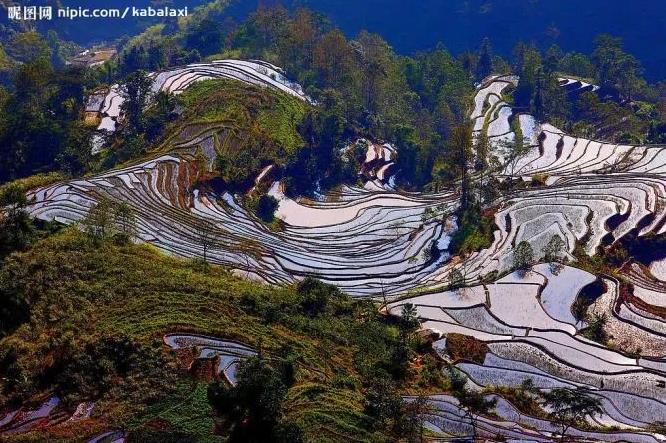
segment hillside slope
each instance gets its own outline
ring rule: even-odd
[[[166,333],[197,333],[239,341],[259,350],[270,360],[288,359],[294,363],[296,382],[287,395],[284,420],[296,423],[305,431],[306,441],[386,441],[390,437],[369,427],[373,421],[363,413],[363,394],[360,387],[387,363],[383,354],[397,345],[395,329],[378,319],[374,305],[355,302],[331,289],[320,316],[301,309],[308,297],[308,289],[291,287],[275,288],[232,277],[223,269],[167,257],[149,246],[117,245],[110,241],[96,247],[77,230],[68,229],[36,245],[31,251],[10,257],[0,271],[0,293],[21,299],[15,314],[27,314],[28,320],[2,339],[1,372],[7,375],[0,384],[0,399],[3,405],[37,405],[49,396],[58,396],[61,402],[52,416],[56,424],[38,432],[2,436],[4,441],[76,441],[110,430],[121,430],[139,441],[161,441],[169,435],[177,441],[221,441],[213,435],[213,421],[206,397],[206,382],[210,379],[205,364],[187,374],[187,353],[179,358],[161,342]],[[80,402],[94,401],[91,419],[64,421]]]

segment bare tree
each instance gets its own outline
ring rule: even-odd
[[[214,224],[206,220],[201,219],[197,221],[194,228],[196,240],[199,245],[202,249],[202,256],[204,263],[207,263],[209,250],[219,244],[219,234]]]

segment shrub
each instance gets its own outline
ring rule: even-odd
[[[292,423],[284,423],[282,405],[286,397],[288,389],[279,372],[268,365],[266,361],[259,357],[253,357],[239,364],[237,385],[232,387],[217,382],[210,385],[208,391],[208,399],[221,421],[220,426],[229,432],[229,442],[267,441],[284,442],[291,442],[302,441],[302,431]]]
[[[451,357],[454,361],[459,360],[466,360],[475,362],[482,365],[485,360],[486,355],[489,351],[488,347],[485,343],[470,336],[456,333],[451,333],[446,335],[446,347]]]
[[[588,320],[589,326],[582,331],[582,335],[592,340],[602,344],[606,343],[608,338],[605,331],[605,327],[607,320],[606,314],[599,315],[595,314]]]
[[[273,221],[275,217],[274,214],[277,209],[279,205],[278,200],[271,196],[264,194],[258,200],[256,207],[255,212],[258,217],[265,222],[269,223]]]
[[[448,275],[448,289],[453,290],[461,288],[464,284],[464,277],[462,273],[458,268],[453,268]]]
[[[404,411],[404,402],[393,383],[383,378],[379,378],[372,381],[367,391],[365,402],[365,413],[374,419],[376,428],[380,428],[395,424],[400,422]]]
[[[534,252],[532,247],[530,243],[526,241],[522,241],[514,248],[513,261],[513,268],[520,271],[527,271],[531,267],[534,262]]]
[[[495,227],[494,218],[490,216],[482,214],[476,209],[469,209],[459,220],[459,227],[453,236],[449,250],[453,254],[459,253],[466,254],[484,249],[490,247],[494,239],[494,234]]]

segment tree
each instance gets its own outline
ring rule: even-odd
[[[583,330],[583,335],[591,340],[598,342],[603,344],[607,342],[607,336],[605,328],[607,321],[607,315],[594,313],[591,317],[588,318],[588,327]]]
[[[148,68],[148,56],[145,48],[141,45],[135,45],[123,53],[122,57],[121,68],[123,74],[130,74],[136,71]]]
[[[516,170],[520,161],[529,151],[529,140],[517,138],[518,139],[502,139],[498,144],[498,150],[502,152],[505,164],[503,172],[508,175],[509,179],[513,181],[515,177]]]
[[[275,212],[278,208],[279,204],[278,200],[273,197],[269,195],[263,194],[258,200],[255,212],[258,217],[265,222],[270,223],[275,219]]]
[[[189,27],[185,37],[186,48],[197,50],[201,55],[206,56],[213,54],[220,53],[224,46],[227,35],[231,33],[235,26],[232,20],[226,20],[221,23],[219,21],[208,18],[207,17],[194,26]]]
[[[163,90],[156,93],[153,98],[151,105],[145,111],[145,136],[148,141],[155,141],[163,132],[168,122],[173,119],[177,103],[175,96],[169,92]]]
[[[89,238],[95,243],[100,243],[110,238],[115,234],[116,230],[114,214],[115,210],[115,203],[107,198],[102,198],[90,208],[87,215],[82,221],[82,225]]]
[[[138,132],[130,129],[125,134],[120,148],[117,152],[118,159],[123,160],[134,158],[144,153],[148,149],[148,144],[143,133]]]
[[[284,421],[282,407],[288,388],[278,371],[271,367],[265,359],[260,356],[250,358],[240,363],[238,369],[236,386],[229,387],[219,382],[212,383],[208,389],[208,400],[218,417],[222,420],[221,427],[229,432],[229,442],[247,442],[258,443],[272,441],[285,443],[302,441],[302,432],[293,424]]]
[[[0,192],[0,260],[13,251],[24,250],[33,242],[36,237],[36,230],[31,218],[25,210],[27,203],[27,199],[23,187],[16,185],[10,185]]]
[[[365,397],[365,413],[376,421],[374,424],[376,429],[381,429],[401,422],[404,411],[404,401],[397,391],[395,385],[390,381],[384,378],[379,378],[372,380]]]
[[[213,223],[203,219],[197,219],[194,228],[195,239],[201,248],[202,250],[202,258],[204,263],[207,263],[208,251],[219,244],[219,236],[217,228]]]
[[[64,144],[63,148],[56,158],[57,163],[59,168],[74,177],[80,176],[90,169],[90,165],[92,160],[92,133],[91,128],[84,123],[75,121],[69,125],[69,132]]]
[[[312,67],[314,55],[314,48],[322,30],[320,20],[312,11],[300,7],[286,26],[285,31],[277,43],[281,61],[281,65],[289,72],[299,72],[308,71]]]
[[[472,129],[470,123],[466,123],[461,125],[454,127],[448,142],[452,164],[458,169],[458,173],[461,180],[460,205],[460,210],[464,211],[468,209],[470,201],[469,170],[469,164],[472,153]]]
[[[589,390],[585,388],[579,387],[575,389],[565,388],[555,388],[543,394],[545,407],[546,405],[550,411],[548,414],[550,419],[561,426],[561,441],[565,441],[566,434],[569,428],[579,424],[583,424],[588,416],[592,417],[602,414],[601,402],[598,398],[591,395]]]
[[[533,98],[531,104],[531,109],[536,119],[542,121],[545,119],[546,112],[546,87],[547,79],[543,67],[537,67],[535,70],[535,77]]]
[[[338,288],[332,285],[326,284],[320,281],[311,277],[307,277],[297,284],[297,291],[301,299],[299,305],[302,313],[309,317],[315,317],[325,312],[329,305],[342,298],[342,293]]]
[[[121,202],[115,206],[114,214],[115,222],[118,233],[118,238],[123,242],[128,242],[133,240],[137,233],[137,227],[135,214],[133,209],[125,202]]]
[[[323,36],[319,41],[314,48],[314,54],[313,67],[317,72],[321,83],[330,87],[337,87],[342,86],[342,80],[345,79],[349,80],[350,70],[352,69],[354,62],[352,50],[343,33],[340,30],[336,29]]]
[[[449,290],[455,290],[460,288],[464,285],[465,279],[463,274],[461,270],[457,268],[453,268],[448,275],[448,286]]]
[[[476,171],[480,171],[484,174],[489,171],[486,170],[489,165],[488,158],[490,151],[490,143],[488,138],[487,131],[481,131],[476,140],[476,153],[474,165]]]
[[[565,249],[566,245],[564,241],[559,235],[555,234],[551,238],[543,250],[544,260],[549,263],[551,272],[556,275],[561,271],[562,267],[560,262],[564,257]]]
[[[419,396],[406,403],[404,407],[405,412],[404,416],[405,428],[405,432],[408,443],[424,443],[424,427],[425,417],[432,409],[427,397],[420,395]]]
[[[28,31],[14,34],[6,46],[7,52],[12,58],[20,62],[29,62],[39,58],[50,58],[51,52],[47,41],[43,39],[41,35],[36,31]]]
[[[58,158],[70,145],[83,139],[73,136],[78,130],[79,111],[83,101],[85,71],[78,68],[68,68],[62,71],[55,71],[47,58],[39,58],[20,65],[15,71],[12,80],[12,94],[6,95],[0,92],[0,167],[0,182],[54,169],[58,164]]]
[[[545,56],[543,60],[543,68],[546,74],[549,75],[554,73],[559,70],[560,61],[564,56],[564,54],[560,47],[553,43],[546,52]]]
[[[514,57],[514,63],[513,70],[519,77],[519,81],[513,94],[515,106],[528,109],[531,109],[533,99],[536,87],[536,79],[537,69],[541,67],[541,57],[539,51],[533,46],[521,42],[516,45],[513,51]]]
[[[380,110],[379,106],[385,93],[387,92],[387,83],[390,79],[390,70],[393,66],[393,54],[389,45],[379,35],[370,33],[362,30],[355,42],[361,59],[362,89],[363,104],[366,110],[371,114],[375,114]]]
[[[151,96],[151,89],[153,81],[144,70],[137,70],[126,77],[121,90],[121,93],[124,99],[121,108],[124,113],[128,128],[128,132],[143,133],[145,123],[144,114],[145,109]]]
[[[54,30],[48,30],[46,38],[49,47],[51,50],[51,55],[50,60],[53,66],[59,68],[63,68],[66,64],[66,57],[64,49],[60,39],[57,34]]]
[[[494,409],[497,403],[497,399],[488,400],[483,393],[467,387],[468,379],[465,374],[453,367],[449,368],[452,394],[458,401],[461,409],[469,419],[473,430],[473,441],[476,441],[476,432],[477,416],[487,414]]]
[[[402,306],[400,320],[400,327],[404,334],[408,334],[412,332],[417,329],[420,325],[420,321],[418,315],[418,310],[412,303],[407,303]]]
[[[567,52],[560,60],[558,69],[562,72],[584,78],[592,79],[596,78],[596,72],[595,67],[587,56],[583,54],[575,52]]]
[[[489,38],[485,37],[482,41],[480,49],[478,61],[476,71],[476,77],[479,81],[491,74],[493,71],[493,58],[491,44]]]
[[[623,99],[631,100],[633,95],[638,89],[644,85],[644,81],[641,76],[641,68],[640,64],[635,57],[625,52],[622,48],[622,39],[608,34],[601,34],[595,41],[595,48],[592,56],[592,60],[595,65],[600,86],[604,89],[618,92]]]
[[[513,252],[513,268],[517,270],[522,274],[524,274],[527,272],[534,262],[534,254],[533,249],[530,243],[523,240],[516,246]]]

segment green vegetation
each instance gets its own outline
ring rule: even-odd
[[[294,367],[289,366],[280,371],[274,369],[261,357],[252,357],[239,365],[237,386],[228,387],[223,383],[216,382],[209,387],[208,398],[215,411],[221,418],[221,422],[218,426],[229,436],[229,442],[258,442],[271,441],[289,443],[303,442],[303,432],[297,424],[286,421],[283,417],[283,405],[289,388],[295,381],[293,377]]]
[[[490,246],[494,239],[494,232],[496,228],[494,217],[480,213],[478,207],[465,212],[462,216],[459,222],[459,229],[454,233],[449,250],[454,253],[467,254],[472,252],[481,250]]]
[[[301,100],[292,96],[265,88],[244,84],[231,80],[220,79],[195,83],[179,97],[186,109],[182,119],[183,124],[227,122],[238,128],[247,128],[253,130],[247,137],[260,137],[264,142],[281,147],[286,155],[291,155],[299,148],[304,145],[296,129],[306,113],[307,105]]]
[[[530,243],[526,241],[522,241],[516,245],[513,251],[513,269],[518,270],[522,272],[527,272],[534,263],[535,262],[535,258],[533,249]]]
[[[0,152],[0,183],[36,173],[58,169],[74,175],[82,173],[89,167],[90,147],[90,131],[78,119],[84,97],[86,74],[83,70],[74,68],[62,71],[54,69],[47,59],[39,58],[19,66],[13,76],[12,89],[8,92],[0,87],[0,144],[3,148]]]
[[[405,186],[423,186],[433,181],[433,164],[447,165],[447,141],[453,127],[464,122],[467,115],[467,106],[473,94],[471,78],[461,63],[443,48],[411,57],[399,57],[380,36],[363,31],[353,40],[348,40],[340,30],[334,28],[322,17],[304,8],[292,13],[282,8],[261,8],[251,15],[245,23],[235,26],[224,20],[217,5],[181,22],[178,30],[153,27],[142,36],[130,41],[120,60],[120,73],[130,73],[140,69],[154,69],[158,66],[179,64],[194,54],[266,60],[284,68],[321,105],[311,118],[305,118],[301,132],[303,140],[311,149],[300,152],[298,165],[306,170],[305,178],[293,176],[289,192],[309,195],[315,190],[325,190],[340,183],[349,174],[336,172],[340,164],[332,165],[338,150],[356,134],[396,142],[402,154],[398,158],[401,180]],[[291,125],[299,123],[299,119],[284,120],[292,111],[278,106],[273,113],[258,117],[262,126],[267,129],[286,147],[300,147],[299,138],[294,138]],[[328,166],[325,171],[314,174],[322,165]],[[455,177],[455,173],[444,178],[450,182]]]
[[[566,260],[566,245],[563,239],[559,235],[555,234],[551,238],[543,250],[543,256],[545,261],[549,263],[550,270],[556,275],[562,268],[561,262]]]
[[[472,436],[473,440],[476,440],[477,425],[476,427],[477,414],[488,415],[495,407],[497,403],[497,399],[487,400],[484,393],[467,387],[468,378],[464,373],[453,367],[450,368],[452,393],[459,402],[461,408],[465,413],[466,417],[471,421],[473,435]]]
[[[666,87],[646,84],[635,59],[623,50],[620,39],[601,35],[591,57],[550,47],[545,53],[530,45],[517,44],[512,65],[493,55],[490,40],[484,40],[479,52],[453,57],[443,46],[411,56],[399,56],[380,36],[363,31],[350,39],[320,16],[309,11],[262,7],[239,26],[224,20],[222,0],[205,7],[173,26],[156,26],[127,41],[119,59],[100,69],[63,68],[57,38],[44,39],[34,31],[14,33],[0,58],[0,164],[0,222],[0,405],[11,407],[36,404],[49,395],[58,395],[68,409],[91,398],[97,402],[92,425],[83,430],[74,422],[18,437],[16,441],[75,441],[84,434],[115,428],[126,430],[131,441],[416,441],[421,431],[423,401],[405,405],[400,394],[450,390],[472,421],[477,413],[489,414],[495,404],[466,386],[467,380],[453,369],[448,381],[439,360],[419,334],[416,307],[406,304],[399,319],[380,315],[372,302],[352,299],[335,288],[310,278],[288,287],[271,287],[234,278],[229,271],[206,263],[208,250],[220,240],[207,221],[194,228],[204,261],[186,261],[162,255],[151,247],[131,244],[136,222],[128,206],[100,200],[80,226],[55,233],[51,225],[36,226],[25,212],[27,189],[141,157],[151,151],[172,149],[174,140],[210,131],[218,154],[213,175],[199,167],[200,184],[220,178],[231,191],[246,191],[263,168],[273,164],[289,195],[313,195],[356,180],[361,151],[343,160],[340,150],[360,135],[397,146],[398,184],[404,189],[460,189],[460,206],[450,252],[465,255],[491,246],[496,228],[491,206],[501,188],[487,176],[494,169],[487,137],[474,144],[468,108],[476,82],[493,72],[517,73],[521,78],[509,99],[518,108],[576,134],[624,142],[663,142],[666,138]],[[318,104],[313,106],[287,94],[228,80],[199,81],[177,98],[163,92],[150,98],[151,83],[146,71],[223,56],[265,60],[284,67]],[[259,356],[241,364],[235,388],[185,372],[181,356],[162,345],[164,333],[192,332],[239,340],[259,350]],[[123,81],[125,123],[109,140],[111,149],[103,161],[90,155],[92,130],[79,122],[86,93],[102,84]],[[552,390],[544,399],[552,411],[549,417],[562,425],[562,434],[599,408],[586,393]],[[453,359],[483,363],[489,348],[484,342],[459,334],[447,335],[447,350]],[[593,258],[581,255],[580,266],[608,272],[626,262],[630,251],[619,243]],[[275,228],[277,201],[260,187],[246,202],[259,219]],[[569,96],[557,85],[559,75],[575,75],[600,84],[600,92]],[[495,389],[526,411],[538,411],[532,386],[511,390]],[[517,141],[505,145],[511,173],[526,148],[517,118],[512,119]],[[514,247],[514,268],[526,272],[535,259],[531,245],[522,241]],[[592,317],[582,335],[602,343],[607,341],[604,316]],[[564,241],[557,235],[546,245],[545,258],[554,263],[564,260]],[[454,270],[448,277],[451,290],[465,286],[464,271]],[[581,304],[576,311],[581,318],[587,307]],[[482,179],[475,186],[472,171]]]
[[[218,155],[216,168],[225,182],[234,187],[249,187],[262,168],[270,164],[284,167],[291,162],[296,162],[298,151],[306,145],[299,132],[299,127],[306,114],[308,105],[298,98],[279,92],[230,80],[212,80],[196,83],[178,98],[184,106],[184,112],[172,131],[177,134],[188,127],[208,129],[217,131],[217,147]]]
[[[627,143],[662,143],[664,139],[664,96],[662,84],[650,85],[642,78],[642,70],[638,60],[623,50],[621,38],[605,34],[596,37],[594,52],[589,57],[579,53],[565,53],[555,44],[543,53],[531,45],[520,43],[515,46],[512,71],[520,76],[520,81],[513,94],[514,106],[527,110],[538,118],[548,120],[566,131],[582,137]],[[559,76],[581,80],[601,87],[598,91],[567,95],[557,82]]]
[[[578,425],[585,424],[587,417],[592,417],[603,414],[600,399],[592,395],[588,389],[579,387],[575,389],[565,388],[555,388],[543,394],[545,406],[551,410],[548,414],[549,419],[561,426],[560,441],[565,442],[567,437],[566,434],[569,428]]]
[[[261,220],[267,223],[272,223],[275,219],[275,212],[279,204],[279,202],[273,197],[262,193],[261,197],[250,199],[247,204],[248,208],[254,212]]]
[[[198,264],[163,256],[150,247],[108,240],[93,241],[89,235],[70,228],[38,242],[32,249],[9,256],[0,269],[0,293],[2,301],[2,340],[0,400],[5,405],[29,404],[49,393],[59,394],[70,408],[88,398],[97,400],[95,429],[121,427],[137,438],[156,434],[154,423],[160,422],[159,430],[191,440],[214,441],[212,422],[208,417],[209,408],[203,402],[206,388],[181,369],[174,353],[160,344],[163,333],[189,331],[238,340],[259,349],[273,368],[286,358],[293,367],[293,384],[288,383],[280,415],[302,430],[305,441],[393,441],[401,427],[392,425],[403,418],[397,416],[386,422],[367,413],[368,387],[383,383],[398,390],[411,372],[408,362],[420,345],[411,322],[394,323],[378,314],[375,304],[350,299],[335,288],[308,278],[296,287],[274,288],[231,277],[225,270],[212,266],[201,268]],[[62,441],[77,433],[65,425],[39,433],[26,434],[22,439]]]

